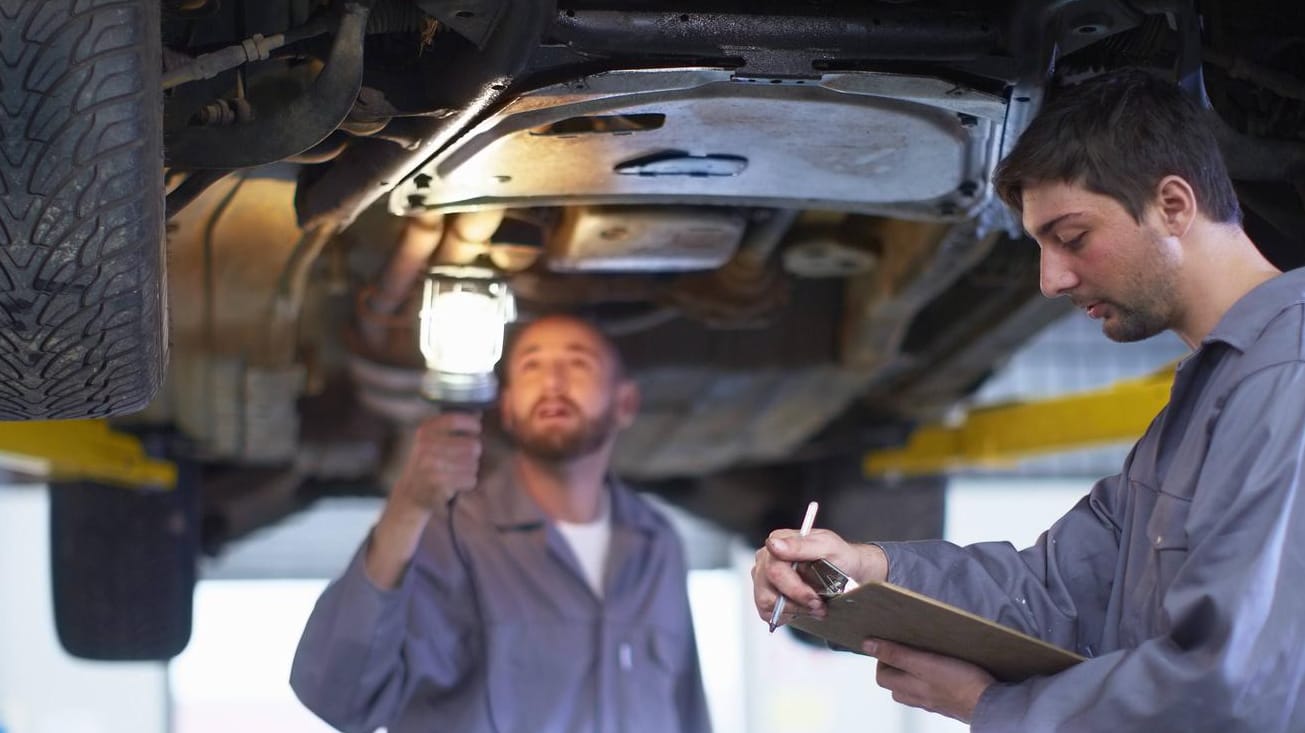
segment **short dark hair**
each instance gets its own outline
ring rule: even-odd
[[[1179,175],[1192,187],[1199,209],[1213,222],[1241,223],[1241,210],[1216,141],[1211,116],[1173,82],[1163,80],[1142,69],[1130,68],[1104,73],[1053,95],[994,173],[994,188],[1003,201],[1015,211],[1022,212],[1022,193],[1025,186],[1055,182],[1073,183],[1117,200],[1139,223],[1159,181],[1167,175]]]
[[[571,322],[581,326],[590,331],[596,336],[612,362],[614,383],[619,383],[627,377],[624,359],[614,341],[593,320],[577,314],[561,311],[543,313],[532,319],[515,321],[507,325],[502,356],[495,368],[500,384],[506,387],[509,379],[509,361],[519,341],[534,326],[544,322],[561,320]]]

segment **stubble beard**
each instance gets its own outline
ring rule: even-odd
[[[1132,272],[1127,285],[1129,294],[1127,303],[1110,300],[1105,301],[1113,312],[1113,318],[1102,321],[1102,333],[1115,342],[1125,343],[1145,340],[1174,326],[1177,291],[1176,276],[1173,264],[1163,257],[1160,236],[1152,233],[1150,255],[1142,258],[1141,266]]]
[[[616,415],[615,404],[609,404],[601,414],[592,419],[582,417],[578,424],[565,427],[555,426],[539,430],[532,429],[528,418],[514,421],[514,426],[505,426],[509,438],[515,448],[533,459],[547,463],[562,463],[591,455],[603,447],[616,430]],[[577,415],[583,415],[576,405],[570,405]]]
[[[1147,339],[1168,329],[1169,319],[1162,311],[1163,304],[1151,302],[1134,303],[1130,306],[1110,302],[1114,317],[1102,323],[1102,333],[1113,341],[1121,343],[1135,342]]]

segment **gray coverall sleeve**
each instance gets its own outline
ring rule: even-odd
[[[347,733],[368,733],[393,723],[413,678],[419,674],[425,681],[452,687],[462,673],[464,635],[457,632],[450,608],[431,599],[463,596],[461,566],[445,557],[442,562],[423,562],[423,553],[441,555],[453,552],[445,532],[427,531],[398,588],[391,590],[379,590],[365,575],[364,558],[370,537],[362,545],[343,574],[324,590],[307,622],[292,665],[290,684],[302,703],[330,725]],[[444,630],[413,643],[409,620],[418,616],[424,629]],[[447,516],[437,513],[430,521],[444,523]],[[420,593],[413,591],[418,584],[425,586]]]
[[[1186,537],[1156,534],[1152,539],[1159,553],[1175,551],[1174,560],[1180,563],[1161,604],[1170,631],[1133,648],[1104,654],[1057,675],[1014,685],[992,685],[980,700],[971,728],[976,731],[1185,731],[1284,733],[1301,730],[1305,720],[1305,583],[1305,494],[1305,365],[1292,363],[1269,368],[1246,379],[1234,390],[1217,422],[1183,527]]]
[[[890,562],[888,581],[973,612],[1065,648],[1089,655],[1100,638],[1105,611],[1119,554],[1120,475],[1100,479],[1089,494],[1038,538],[1033,546],[1019,552],[1008,542],[986,542],[962,547],[942,541],[880,543]]]

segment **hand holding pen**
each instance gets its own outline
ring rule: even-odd
[[[801,530],[779,529],[773,531],[757,554],[752,573],[754,602],[760,618],[778,627],[782,619],[785,607],[790,604],[818,618],[824,615],[824,601],[818,591],[794,567],[801,563],[825,560],[849,579],[859,584],[886,581],[888,573],[888,558],[877,544],[848,542],[832,530],[813,528],[817,506],[813,501],[808,510]]]
[[[810,532],[813,526],[816,514],[818,510],[818,502],[812,500],[808,506],[801,527],[799,537],[806,537]],[[769,623],[769,630],[772,634],[779,624],[786,602],[786,598],[781,594],[776,601]],[[796,569],[796,562],[792,565]]]

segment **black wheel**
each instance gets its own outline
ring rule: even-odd
[[[189,643],[200,542],[200,513],[197,481],[193,464],[180,464],[177,488],[167,491],[122,488],[89,482],[58,483],[50,486],[51,569],[56,632],[62,647],[75,657],[111,661],[171,659]],[[152,456],[165,456],[173,452],[168,434],[145,435],[146,448]]]
[[[159,387],[166,358],[163,282],[163,208],[159,0],[0,0],[0,419],[63,418],[119,414],[144,407]]]

